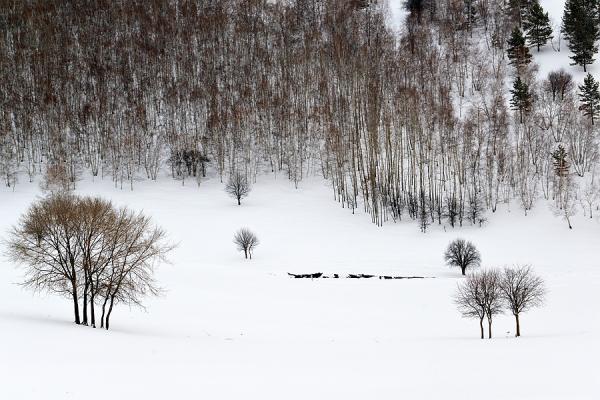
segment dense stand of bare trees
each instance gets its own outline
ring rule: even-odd
[[[557,203],[573,197],[553,169],[551,153],[559,142],[566,147],[571,175],[588,176],[598,165],[598,128],[580,111],[575,89],[566,71],[537,79],[534,66],[519,64],[518,71],[507,63],[506,43],[516,23],[505,0],[488,0],[431,2],[408,15],[403,35],[397,37],[385,26],[385,8],[375,1],[319,0],[127,0],[110,1],[8,0],[0,4],[0,176],[7,185],[15,185],[18,171],[33,180],[36,175],[47,174],[56,185],[73,186],[82,171],[112,179],[117,187],[133,186],[137,178],[156,179],[165,161],[174,179],[201,181],[209,165],[223,180],[237,172],[252,182],[258,170],[267,167],[297,183],[307,174],[318,172],[331,181],[337,200],[352,210],[362,206],[377,224],[406,217],[416,220],[424,232],[431,223],[482,224],[484,210],[495,211],[499,203],[517,199],[526,212],[540,195]],[[517,73],[532,100],[515,112],[508,110],[508,84]]]
[[[141,306],[145,296],[158,294],[160,290],[153,279],[153,271],[157,262],[164,261],[172,246],[165,242],[165,232],[151,224],[150,218],[125,208],[118,209],[105,199],[86,197],[82,198],[61,193],[52,195],[33,204],[10,233],[8,244],[8,254],[13,261],[24,266],[25,274],[24,286],[37,291],[48,291],[72,298],[75,323],[96,327],[98,314],[101,327],[108,329],[114,306],[118,303]]]

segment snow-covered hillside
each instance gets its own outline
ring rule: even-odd
[[[171,180],[138,183],[134,191],[114,189],[109,181],[81,182],[79,193],[99,194],[150,214],[179,245],[172,257],[172,264],[161,267],[157,279],[167,290],[166,296],[149,301],[147,312],[117,308],[111,332],[72,325],[70,301],[46,295],[33,295],[18,286],[22,272],[4,260],[0,264],[0,397],[8,399],[200,398],[219,399],[259,398],[264,399],[479,399],[596,399],[600,329],[600,313],[595,306],[600,285],[599,253],[600,221],[577,215],[572,231],[541,202],[526,218],[517,206],[507,205],[490,217],[483,229],[469,226],[459,229],[435,226],[426,234],[419,233],[413,222],[390,223],[379,229],[366,214],[353,215],[332,201],[329,185],[318,179],[306,180],[297,191],[287,179],[260,178],[249,198],[239,207],[227,196],[217,178],[185,187]],[[478,322],[462,319],[450,300],[461,273],[443,266],[442,253],[449,240],[459,236],[472,240],[480,248],[485,267],[529,263],[545,278],[549,292],[546,306],[523,316],[523,337],[515,340],[512,316],[496,318],[494,340],[478,340]],[[0,231],[3,235],[39,193],[37,185],[22,183],[13,192],[0,189]],[[422,280],[294,280],[286,272],[388,273],[434,277]],[[262,241],[252,261],[245,261],[232,244],[233,231],[244,225],[253,229]]]
[[[535,61],[538,65],[539,69],[538,75],[540,79],[545,79],[549,72],[558,70],[562,68],[572,74],[576,82],[582,82],[586,74],[581,66],[571,66],[572,61],[569,57],[573,54],[569,50],[567,42],[561,37],[560,30],[564,7],[565,0],[541,0],[540,3],[544,9],[548,12],[554,31],[554,37],[551,45],[545,46],[539,53],[534,49],[531,50]],[[590,73],[597,79],[600,75],[599,63],[597,59],[592,65],[587,68]]]
[[[538,52],[534,49],[531,50],[535,61],[538,65],[538,78],[545,79],[548,73],[563,68],[574,76],[575,82],[581,82],[586,74],[580,66],[571,66],[572,61],[569,57],[571,56],[567,43],[560,33],[565,0],[541,0],[540,3],[544,9],[549,13],[551,24],[554,30],[554,37],[552,43],[545,46]],[[389,25],[392,29],[397,30],[401,29],[407,14],[404,5],[406,0],[388,0],[388,6],[390,13]],[[588,71],[596,77],[599,77],[600,69],[597,61],[588,67]]]

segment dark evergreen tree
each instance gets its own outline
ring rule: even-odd
[[[528,65],[531,61],[532,57],[526,44],[525,39],[521,31],[518,27],[515,27],[512,32],[510,37],[508,41],[507,55],[510,61],[510,63],[516,67],[518,72],[524,67]]]
[[[600,29],[599,25],[600,19],[600,5],[598,0],[566,0],[562,25],[562,31],[569,44],[569,48],[573,54],[570,58],[574,61],[572,65],[581,65],[587,72],[587,65],[593,64],[594,56],[598,51],[598,47],[595,42],[600,38]]]
[[[570,166],[567,157],[567,152],[563,146],[559,145],[557,149],[553,153],[552,151],[553,164],[556,175],[560,177],[565,177],[568,175]]]
[[[531,6],[528,13],[527,18],[523,23],[524,30],[526,31],[526,38],[529,42],[530,46],[536,46],[539,53],[540,47],[545,45],[548,41],[552,39],[553,35],[552,36],[553,31],[550,25],[548,13],[544,11],[541,5],[536,1]]]
[[[532,102],[532,95],[529,90],[529,86],[518,77],[517,77],[511,90],[512,97],[510,101],[511,106],[514,111],[519,111],[520,118],[520,122],[523,123],[524,117],[525,114],[530,111]]]
[[[410,14],[410,17],[417,20],[420,25],[421,21],[422,15],[426,5],[426,0],[405,0],[405,7]]]
[[[579,96],[581,104],[579,108],[585,115],[591,119],[591,124],[594,125],[594,121],[600,114],[600,83],[595,80],[589,72],[584,80],[584,84],[579,86]]]

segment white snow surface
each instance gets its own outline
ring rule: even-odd
[[[512,203],[491,215],[485,227],[446,228],[435,225],[424,235],[413,220],[376,227],[365,213],[353,214],[334,201],[329,185],[319,178],[307,179],[296,189],[284,177],[261,176],[248,199],[240,207],[224,193],[223,186],[215,176],[198,186],[184,186],[166,177],[159,182],[138,182],[133,191],[115,189],[110,181],[81,181],[77,193],[100,195],[151,215],[180,245],[171,256],[172,264],[161,266],[157,276],[167,295],[147,301],[147,311],[119,306],[114,313],[110,332],[72,324],[70,300],[43,294],[32,294],[18,286],[23,271],[2,258],[0,265],[0,399],[300,399],[545,399],[598,399],[600,317],[597,305],[600,291],[600,221],[579,215],[573,219],[573,231],[541,201],[527,217]],[[480,341],[478,321],[462,319],[451,300],[461,273],[443,265],[442,254],[448,242],[458,236],[472,240],[481,251],[485,268],[529,262],[546,281],[549,290],[546,305],[522,316],[523,337],[515,340],[512,315],[499,316],[494,323],[495,339]],[[0,188],[0,236],[4,234],[40,193],[36,184],[20,183],[14,191]],[[291,279],[286,272],[362,273],[431,276],[435,279],[415,280]],[[253,229],[261,241],[253,260],[244,260],[232,242],[233,232],[244,225]]]

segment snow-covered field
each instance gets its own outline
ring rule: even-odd
[[[0,261],[0,399],[103,399],[107,398],[172,399],[479,399],[597,399],[599,394],[600,314],[597,306],[600,289],[600,221],[577,215],[572,231],[541,202],[526,218],[515,203],[498,211],[483,228],[467,227],[454,230],[436,226],[423,235],[414,222],[406,221],[377,228],[364,213],[354,215],[334,202],[328,184],[316,178],[303,182],[297,191],[285,178],[261,177],[246,202],[239,207],[225,193],[217,178],[184,187],[166,177],[160,182],[140,182],[132,191],[115,189],[109,181],[80,183],[78,192],[98,194],[152,215],[179,245],[171,258],[173,263],[159,269],[158,280],[167,290],[165,297],[149,300],[147,312],[119,307],[114,314],[111,332],[72,324],[70,300],[32,294],[17,287],[22,272],[4,260]],[[549,292],[546,305],[522,317],[523,338],[513,339],[513,319],[508,315],[495,319],[495,339],[478,340],[478,322],[462,319],[450,300],[461,273],[443,266],[442,253],[449,240],[459,236],[472,240],[480,249],[485,267],[529,263],[546,279]],[[36,184],[21,183],[14,192],[0,188],[0,235],[4,234],[40,192]],[[286,272],[387,273],[436,277],[424,280],[294,280]],[[262,241],[252,261],[246,261],[231,242],[234,231],[245,225],[254,230]]]
[[[442,399],[531,400],[598,399],[600,395],[600,312],[597,306],[600,289],[600,220],[587,218],[579,209],[571,231],[560,217],[554,217],[543,200],[526,217],[516,203],[503,205],[482,228],[467,226],[455,229],[435,225],[424,235],[411,220],[376,228],[365,213],[354,214],[335,203],[328,183],[316,178],[303,181],[297,190],[285,177],[261,176],[248,199],[240,207],[223,192],[223,185],[213,176],[199,187],[190,181],[185,187],[165,176],[160,182],[138,182],[133,191],[116,189],[109,181],[81,181],[77,193],[100,195],[149,214],[179,245],[171,257],[172,264],[160,267],[157,280],[166,290],[165,296],[147,300],[147,311],[117,307],[110,332],[72,324],[70,300],[43,294],[31,294],[17,285],[23,272],[0,257],[0,399],[274,399]],[[457,237],[472,240],[481,251],[484,268],[529,263],[546,281],[548,292],[546,305],[522,316],[522,337],[515,340],[513,318],[509,314],[494,319],[495,339],[480,341],[478,321],[461,319],[451,299],[461,274],[443,265],[442,254],[449,241]],[[24,177],[14,191],[0,186],[0,239],[40,193],[37,184],[25,183]],[[560,54],[547,45],[539,54],[534,51],[542,79],[550,71],[563,67],[581,81],[584,75],[580,67],[569,66],[569,51],[563,40]],[[352,279],[298,280],[289,278],[287,273],[362,273],[433,277],[421,280],[356,280]],[[231,241],[235,230],[246,225],[262,240],[251,261],[244,260]],[[400,30],[404,13],[401,0],[389,0],[391,27]],[[541,0],[556,25],[560,23],[564,1]],[[598,62],[589,70],[598,75]]]

